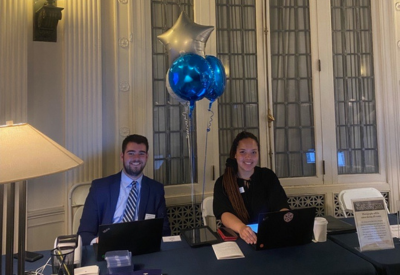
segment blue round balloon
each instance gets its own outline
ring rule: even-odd
[[[211,109],[211,104],[220,96],[222,95],[225,89],[226,83],[226,77],[225,70],[221,61],[217,58],[209,55],[210,56],[206,56],[206,60],[210,65],[213,72],[213,76],[214,80],[209,90],[206,94],[205,97],[210,100],[210,107]]]
[[[184,100],[189,101],[192,108],[193,108],[195,102],[204,98],[213,81],[213,73],[209,64],[206,59],[199,55],[191,53],[180,56],[174,61],[169,69],[168,78],[170,86],[177,96]]]

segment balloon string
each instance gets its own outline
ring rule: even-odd
[[[205,146],[205,155],[204,159],[203,174],[203,178],[202,195],[202,201],[204,201],[205,187],[206,169],[207,156],[208,140],[208,132],[210,131],[212,122],[213,120],[214,112],[210,109],[209,108],[209,112],[211,112],[210,118],[207,129],[206,133]]]
[[[207,133],[208,132],[211,130],[211,126],[213,119],[214,113],[211,109],[207,110],[211,113],[210,118],[207,129]]]
[[[193,143],[192,132],[192,120],[191,116],[188,116],[189,106],[189,101],[185,106],[185,110],[182,114],[184,117],[184,119],[186,127],[186,136],[188,143],[188,148],[190,165],[191,175],[191,198],[192,204],[193,218],[194,216],[193,223],[193,227],[196,227],[196,222],[197,218],[195,206],[194,185],[194,153],[192,152],[193,148],[192,143]]]
[[[186,138],[189,139],[189,128],[188,113],[188,104],[190,103],[188,103],[184,105],[185,107],[184,111],[182,113],[183,118],[184,116],[184,120],[186,128]]]

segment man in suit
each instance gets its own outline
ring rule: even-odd
[[[164,218],[163,235],[168,236],[171,232],[167,214],[164,188],[162,184],[143,175],[143,170],[147,162],[149,145],[146,137],[138,135],[130,135],[124,139],[122,146],[121,158],[123,166],[122,172],[103,178],[97,179],[93,181],[87,198],[86,199],[77,235],[81,236],[83,245],[92,244],[97,241],[99,225],[123,222],[126,207],[129,195],[134,183],[138,194],[137,197],[133,220],[141,220],[155,218]]]

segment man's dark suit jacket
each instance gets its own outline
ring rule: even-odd
[[[104,178],[93,180],[88,196],[86,199],[78,231],[78,235],[81,236],[83,245],[88,245],[92,240],[98,236],[98,227],[102,224],[112,224],[114,214],[119,196],[121,177],[121,172]],[[163,235],[167,236],[171,234],[171,232],[167,215],[166,204],[164,194],[164,188],[162,184],[145,176],[143,176],[141,184],[140,197],[140,203],[139,207],[138,220],[144,220],[146,214],[154,214],[156,218],[164,218]]]

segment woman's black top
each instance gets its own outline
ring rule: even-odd
[[[273,212],[281,210],[282,208],[286,208],[290,209],[285,191],[282,187],[277,176],[272,170],[265,168],[255,167],[254,172],[249,181],[238,178],[237,183],[245,204],[247,210],[250,216],[249,223],[257,223],[259,214],[262,213]],[[213,211],[217,219],[220,219],[222,214],[226,212],[229,212],[237,216],[235,211],[222,185],[222,181],[223,175],[217,179],[214,189]]]

